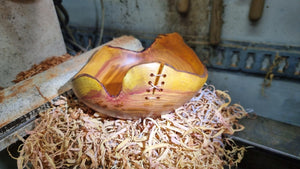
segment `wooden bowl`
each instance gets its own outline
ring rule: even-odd
[[[132,51],[116,47],[104,46],[94,54],[90,60],[74,78],[72,82],[74,92],[78,98],[88,106],[97,111],[106,115],[118,118],[133,119],[157,116],[167,113],[181,106],[192,98],[207,80],[207,70],[192,49],[187,46],[180,35],[175,32],[170,34],[162,35],[158,36],[153,44],[145,50],[140,52]]]

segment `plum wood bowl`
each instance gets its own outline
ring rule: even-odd
[[[93,55],[89,61],[75,76],[72,81],[73,89],[77,97],[89,107],[99,112],[109,116],[126,119],[133,119],[157,116],[167,113],[181,106],[192,98],[197,93],[207,80],[207,70],[192,49],[187,46],[180,35],[175,32],[170,34],[162,35],[158,36],[152,45],[145,50],[138,52],[110,46],[104,46]]]

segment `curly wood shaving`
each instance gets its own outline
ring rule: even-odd
[[[158,119],[148,118],[136,120],[126,120],[106,118],[94,112],[95,116],[90,114],[92,111],[83,106],[77,101],[73,99],[60,98],[49,110],[40,114],[41,118],[36,123],[35,130],[27,132],[31,135],[25,140],[23,140],[24,144],[20,148],[20,155],[17,163],[19,169],[31,166],[34,168],[67,168],[71,167],[76,168],[151,168],[223,168],[224,165],[233,166],[240,163],[246,150],[244,147],[238,147],[233,140],[228,138],[223,134],[232,134],[245,128],[241,125],[237,121],[247,115],[243,107],[237,104],[229,105],[231,101],[230,96],[226,93],[219,90],[215,90],[214,86],[206,85],[201,89],[197,95],[184,105],[175,110],[175,112],[163,115]]]

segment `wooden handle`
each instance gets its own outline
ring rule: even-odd
[[[211,46],[212,45],[216,45],[220,43],[221,37],[221,32],[223,21],[222,16],[224,7],[223,4],[223,0],[215,0],[213,1],[212,2],[212,12],[211,16],[210,31],[209,38]]]
[[[261,17],[263,12],[265,0],[252,0],[251,3],[251,4],[249,12],[249,19],[252,21],[258,21]]]
[[[190,4],[190,0],[177,0],[176,2],[176,6],[177,10],[179,13],[184,15],[188,13]]]

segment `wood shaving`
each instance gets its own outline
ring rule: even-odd
[[[50,68],[55,66],[70,59],[72,56],[69,54],[67,53],[61,56],[55,56],[48,58],[40,63],[39,64],[35,64],[28,70],[21,72],[18,75],[17,73],[16,79],[11,82],[17,83],[35,75],[49,69]]]
[[[183,106],[168,114],[163,115],[159,118],[148,118],[136,120],[123,120],[91,115],[91,112],[87,113],[81,109],[82,105],[76,101],[62,97],[54,103],[52,108],[47,111],[40,114],[40,119],[36,122],[36,126],[34,130],[29,132],[30,136],[25,140],[20,150],[20,155],[17,160],[18,168],[21,169],[25,167],[32,168],[137,168],[222,168],[224,166],[236,166],[242,159],[246,148],[237,146],[234,141],[224,135],[233,133],[245,129],[242,125],[238,124],[238,120],[247,115],[243,107],[237,104],[229,105],[231,100],[229,95],[223,91],[217,90],[211,85],[205,85],[194,98]]]

